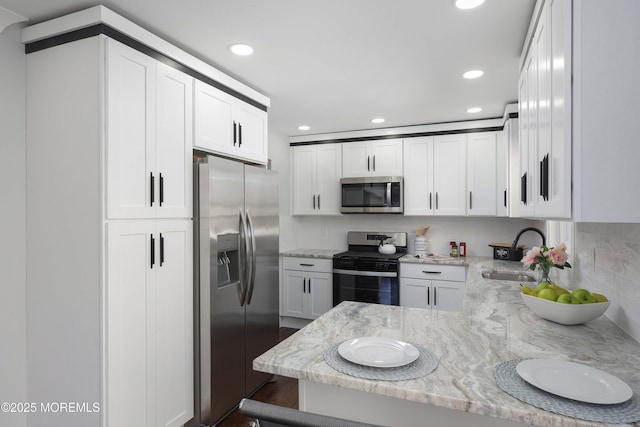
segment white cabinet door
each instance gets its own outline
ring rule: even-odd
[[[194,147],[209,152],[219,154],[263,164],[267,163],[268,132],[267,117],[267,112],[259,109],[236,98],[212,86],[200,81],[195,81],[194,92]]]
[[[106,84],[107,88],[106,186],[107,198],[107,217],[111,219],[122,218],[190,218],[192,209],[192,78],[118,42],[109,39],[106,44],[107,48]]]
[[[386,176],[402,176],[403,170],[402,139],[390,139],[388,140],[366,141],[362,142],[344,143],[342,154],[343,161],[342,174],[343,177]]]
[[[268,159],[267,147],[268,135],[268,127],[267,112],[238,100],[236,101],[235,118],[237,122],[238,132],[237,139],[238,141],[236,153],[237,157],[263,164],[266,164]]]
[[[192,222],[187,220],[175,221],[162,221],[112,222],[107,224],[106,343],[106,359],[107,421],[109,425],[118,426],[136,425],[143,426],[180,426],[193,417],[193,354],[192,269]]]
[[[151,218],[155,216],[156,193],[152,185],[158,178],[154,170],[155,162],[155,97],[156,61],[150,57],[115,41],[109,39],[107,43],[106,88],[107,105],[106,144],[107,149],[106,168],[107,217],[112,218]]]
[[[341,203],[341,189],[340,184],[342,160],[342,151],[341,144],[321,144],[316,147],[316,181],[317,206],[316,213],[324,215],[339,215]]]
[[[509,141],[514,128],[513,121],[518,119],[510,119],[506,121],[505,126],[502,132],[498,132],[496,136],[496,184],[495,188],[496,206],[496,215],[500,217],[505,217],[509,216],[509,193],[510,189],[509,178]]]
[[[155,168],[158,176],[157,195],[158,205],[157,218],[188,218],[192,216],[192,146],[193,78],[162,63],[157,63],[157,76],[156,81],[157,87],[156,130],[156,155]]]
[[[316,158],[317,154],[316,147],[311,145],[305,146],[295,146],[291,148],[291,162],[292,166],[291,183],[291,203],[293,215],[313,215],[317,214],[315,201],[316,197]]]
[[[281,315],[291,317],[306,318],[306,287],[307,273],[303,271],[283,270],[283,294]]]
[[[402,139],[388,139],[388,140],[371,141],[371,147],[372,159],[371,164],[372,168],[371,173],[374,176],[403,176],[403,143]]]
[[[106,421],[109,426],[125,426],[130,425],[145,426],[154,424],[154,410],[148,406],[149,388],[154,385],[154,372],[149,362],[148,339],[153,333],[152,326],[149,322],[149,315],[155,315],[155,277],[157,269],[151,269],[151,237],[155,230],[155,221],[144,221],[140,222],[116,222],[107,224],[107,254],[106,263],[107,269],[105,330],[106,328]]]
[[[433,156],[433,137],[417,137],[404,140],[404,159],[404,215],[432,215],[434,211]]]
[[[193,223],[189,219],[175,221],[157,221],[154,239],[157,246],[155,294],[152,306],[154,310],[151,336],[147,338],[147,343],[153,343],[153,349],[148,353],[154,355],[150,364],[155,371],[153,381],[156,385],[148,391],[155,396],[155,425],[164,426],[181,426],[193,417],[193,282],[192,278],[193,272],[192,264],[193,250],[192,231]]]
[[[572,176],[571,139],[571,87],[572,83],[571,58],[571,30],[567,19],[571,13],[570,5],[563,1],[554,0],[549,3],[549,18],[551,22],[547,24],[549,28],[550,38],[548,45],[548,65],[550,69],[546,76],[549,80],[548,85],[551,89],[549,95],[550,122],[549,141],[545,149],[539,149],[538,160],[543,162],[543,171],[542,181],[544,185],[542,201],[544,207],[540,215],[546,218],[571,218],[572,208],[571,200],[572,196],[571,185]]]
[[[400,278],[400,306],[429,309],[430,307],[430,300],[429,296],[430,288],[430,281],[410,278]]]
[[[211,86],[200,81],[195,81],[194,92],[194,147],[211,152],[229,155],[233,154],[234,131],[233,120],[233,112],[235,101],[233,97]],[[237,145],[237,134],[235,137]]]
[[[434,165],[435,215],[444,215],[457,216],[466,214],[466,135],[462,134],[455,134],[451,135],[436,136],[434,140]]]
[[[463,306],[465,282],[455,282],[434,280],[431,282],[432,288],[432,299],[431,303],[433,308],[442,311],[461,311]]]
[[[331,273],[310,272],[307,279],[307,318],[315,319],[330,310],[333,306],[333,282]]]
[[[342,144],[342,175],[344,178],[353,177],[359,177],[370,176],[372,171],[371,156],[372,158],[371,145],[369,142],[353,142]]]
[[[293,215],[340,215],[340,190],[341,164],[341,144],[320,144],[319,145],[297,146],[291,148],[292,175],[291,182],[292,198],[291,202]]]
[[[471,216],[496,216],[496,132],[484,132],[482,133],[473,133],[467,135],[467,183],[468,205],[467,214]]]

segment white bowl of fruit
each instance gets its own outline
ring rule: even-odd
[[[585,289],[578,289],[570,291],[553,284],[544,283],[539,285],[534,289],[526,286],[522,286],[522,298],[531,311],[540,317],[564,325],[575,325],[584,323],[595,319],[600,316],[606,311],[610,304],[607,298],[603,295],[596,293],[592,293]]]

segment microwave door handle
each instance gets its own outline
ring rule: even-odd
[[[391,185],[392,185],[389,181],[386,185],[386,205],[387,207],[391,207]]]

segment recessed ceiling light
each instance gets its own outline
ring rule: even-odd
[[[478,107],[473,107],[466,110],[469,113],[478,113],[482,111],[482,108]]]
[[[454,3],[457,8],[466,10],[467,9],[471,9],[480,6],[483,2],[484,4],[484,0],[454,0]]]
[[[230,46],[229,45],[229,50],[236,55],[245,56],[251,55],[254,51],[252,47],[246,44],[235,44]]]
[[[385,121],[385,119],[383,118],[375,118],[371,120],[371,123],[377,124],[384,123]]]
[[[303,131],[305,131],[310,130],[310,126],[306,125],[301,125],[296,129]]]
[[[474,79],[482,76],[485,73],[481,70],[472,70],[465,72],[463,75],[464,78],[469,79]]]

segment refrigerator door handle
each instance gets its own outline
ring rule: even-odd
[[[251,254],[249,258],[250,266],[248,277],[246,303],[248,306],[251,302],[254,287],[255,283],[255,276],[257,265],[256,248],[256,244],[255,231],[252,218],[250,213],[247,209],[246,214],[251,244]]]
[[[250,277],[247,273],[247,267],[249,260],[249,233],[246,220],[245,215],[242,208],[239,213],[240,217],[240,227],[242,235],[244,242],[244,249],[242,252],[242,260],[241,269],[242,273],[240,279],[240,287],[239,292],[240,306],[244,306],[246,301],[248,285]]]

